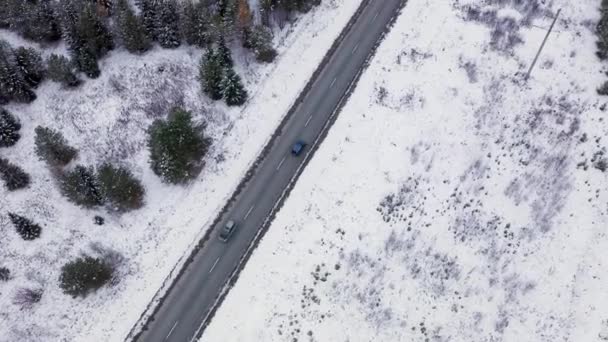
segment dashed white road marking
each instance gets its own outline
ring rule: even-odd
[[[164,340],[167,340],[172,333],[175,328],[177,325],[179,321],[176,321],[167,335]]]
[[[276,169],[277,170],[279,170],[284,162],[286,157],[283,157],[283,158],[278,165]]]
[[[332,88],[336,81],[336,78],[334,78],[329,87]]]
[[[305,127],[307,127],[310,122],[312,118],[312,116],[311,114],[305,124]]]
[[[220,259],[220,257],[218,257],[211,268],[208,273],[211,273],[213,271]]]
[[[353,49],[351,53],[352,54],[354,54],[357,49],[358,49],[359,45],[359,43],[357,43],[357,44]]]
[[[254,208],[254,205],[252,205],[246,214],[244,218],[246,220],[247,218],[250,214]]]

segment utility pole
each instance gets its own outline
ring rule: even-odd
[[[527,73],[526,72],[525,81],[529,78],[532,71],[536,63],[541,52],[544,47],[547,40],[556,22],[561,11],[561,7],[557,12],[551,25],[545,36],[539,49]]]

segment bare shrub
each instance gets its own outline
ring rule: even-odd
[[[43,294],[43,290],[39,288],[35,289],[27,288],[19,288],[15,293],[12,300],[13,304],[20,306],[23,309],[27,309],[32,307],[35,303],[39,302]]]

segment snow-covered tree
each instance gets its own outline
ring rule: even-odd
[[[115,270],[110,265],[100,258],[95,258],[85,255],[67,263],[62,267],[59,281],[60,287],[65,293],[74,297],[82,296],[83,297],[98,289],[110,281]]]
[[[209,46],[213,41],[213,32],[211,13],[208,9],[207,4],[203,1],[199,1],[195,3],[191,1],[186,1],[182,11],[181,26],[182,34],[186,43],[204,48]]]
[[[36,99],[36,95],[30,88],[23,75],[18,68],[14,53],[10,46],[5,41],[0,41],[0,104],[12,101],[29,103]]]
[[[134,177],[132,173],[127,169],[123,167],[116,167],[108,163],[104,163],[98,170],[98,179],[101,186],[101,191],[107,205],[113,210],[120,212],[124,212],[140,208],[143,206],[145,190],[140,181]]]
[[[61,37],[61,30],[57,19],[57,15],[54,10],[51,0],[38,0],[36,1],[23,1],[26,5],[26,13],[24,13],[27,17],[22,33],[24,37],[39,42],[51,42],[59,40]]]
[[[61,0],[62,20],[64,27],[64,34],[74,61],[77,68],[88,76],[94,78],[98,77],[100,73],[97,62],[97,59],[103,56],[114,47],[111,34],[103,21],[99,16],[93,3],[81,0]]]
[[[25,240],[33,240],[39,237],[41,233],[41,227],[33,222],[29,219],[25,217],[9,212],[8,214],[10,219],[18,234]]]
[[[264,62],[269,63],[273,61],[277,54],[276,50],[272,47],[272,32],[268,27],[260,25],[256,25],[249,30],[245,31],[244,46],[252,50],[259,62]]]
[[[224,72],[221,84],[222,94],[223,98],[229,106],[239,106],[245,103],[246,99],[247,101],[248,94],[244,87],[242,83],[239,75],[231,68],[227,67]]]
[[[73,147],[69,146],[63,135],[59,132],[46,127],[39,126],[35,128],[35,151],[39,158],[47,162],[50,166],[59,167],[67,165],[77,155],[77,151]]]
[[[60,188],[62,193],[67,199],[76,204],[89,208],[102,205],[104,202],[100,185],[92,167],[85,167],[81,165],[77,165],[72,171],[69,171],[62,175],[60,181]]]
[[[118,34],[122,43],[127,50],[134,53],[142,53],[150,49],[151,45],[151,42],[146,33],[145,28],[140,17],[136,16],[130,6],[127,0],[119,0],[117,3],[115,16],[117,24]]]
[[[140,14],[145,33],[152,40],[156,41],[157,37],[156,36],[157,28],[158,14],[160,10],[160,2],[163,0],[136,0],[136,3],[140,10]]]
[[[226,42],[224,38],[220,38],[218,43],[216,52],[221,62],[222,67],[226,68],[227,67],[231,68],[234,64],[232,57],[231,50],[227,47]]]
[[[6,281],[10,279],[10,270],[6,267],[0,267],[0,281]]]
[[[156,26],[156,31],[155,35],[156,39],[161,46],[165,48],[175,48],[179,47],[181,43],[180,34],[180,24],[179,22],[180,18],[178,10],[178,6],[176,0],[164,0],[159,3]]]
[[[30,182],[30,176],[25,172],[18,166],[11,163],[6,159],[0,157],[0,179],[4,180],[6,187],[9,191],[13,191],[24,188],[28,186]]]
[[[20,131],[21,125],[19,122],[11,113],[4,109],[0,107],[0,147],[9,147],[14,145],[20,138],[19,129]]]
[[[65,56],[61,55],[51,54],[47,62],[47,74],[48,78],[52,80],[61,84],[66,87],[75,87],[79,85],[81,81],[74,72],[72,64]]]
[[[192,123],[191,113],[180,108],[176,108],[171,112],[167,121],[161,120],[157,120],[153,122],[149,129],[149,133],[148,146],[150,150],[150,162],[152,170],[166,182],[175,184],[184,182],[195,177],[202,166],[202,158],[206,153],[210,144],[209,139],[204,139],[202,135],[203,128]]]
[[[23,78],[28,85],[35,88],[45,78],[45,70],[42,58],[39,52],[32,48],[20,47],[14,50],[16,64],[18,69],[23,76]]]
[[[201,59],[199,70],[199,79],[200,79],[203,92],[207,94],[212,100],[218,100],[222,98],[221,85],[223,70],[221,59],[217,53],[212,49],[208,49],[205,55]]]

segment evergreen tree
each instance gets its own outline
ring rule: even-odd
[[[150,49],[151,43],[147,36],[142,22],[140,18],[136,16],[126,0],[119,0],[117,7],[117,17],[118,33],[123,44],[127,50],[133,53],[142,53]]]
[[[202,127],[193,124],[191,118],[191,113],[178,108],[171,112],[167,121],[159,120],[154,121],[149,130],[148,146],[150,150],[150,162],[152,170],[166,182],[173,183],[181,183],[194,178],[202,165],[201,159],[206,153],[210,142],[202,137]]]
[[[61,177],[60,183],[60,187],[62,194],[75,204],[83,206],[87,208],[98,206],[103,204],[103,198],[101,192],[100,185],[95,175],[92,167],[88,168],[78,164],[73,170],[68,172]]]
[[[105,163],[98,169],[98,177],[101,187],[101,191],[106,201],[111,208],[116,211],[123,212],[140,208],[143,206],[143,202],[145,190],[140,181],[136,179],[130,171],[123,167],[115,167],[109,163]]]
[[[10,271],[8,268],[4,267],[0,267],[0,281],[8,281],[10,278]]]
[[[91,4],[88,4],[83,6],[82,12],[80,13],[77,30],[78,37],[88,48],[93,55],[98,58],[103,56],[113,48],[113,44],[112,37],[108,29],[102,21],[96,11],[95,6]]]
[[[68,143],[60,132],[44,127],[39,126],[35,128],[36,137],[35,135],[35,151],[39,158],[45,161],[50,165],[54,167],[59,167],[67,165],[72,159],[76,157],[77,153],[76,149],[68,145]]]
[[[14,31],[25,38],[40,42],[51,42],[59,39],[61,34],[50,0],[4,0],[0,6],[0,27],[6,28]]]
[[[100,76],[100,70],[98,64],[97,58],[91,49],[85,46],[77,50],[74,54],[74,60],[79,70],[87,75],[87,77],[94,79]]]
[[[245,40],[244,46],[249,48],[255,53],[256,59],[260,62],[264,62],[268,63],[272,62],[275,58],[277,54],[276,50],[272,46],[272,33],[268,27],[257,25],[252,28],[251,31],[248,31]]]
[[[77,68],[89,77],[94,78],[98,77],[100,73],[97,60],[113,48],[113,43],[111,35],[109,31],[97,13],[95,4],[78,0],[62,0],[61,4],[62,12],[62,20],[64,24],[64,34],[74,61]]]
[[[156,41],[157,39],[156,33],[157,31],[157,26],[158,14],[160,10],[160,0],[137,0],[136,3],[140,10],[142,23],[146,34],[151,40]]]
[[[45,71],[41,55],[35,49],[31,48],[19,47],[14,51],[17,68],[19,69],[25,81],[30,86],[35,88],[43,79],[45,75]]]
[[[109,264],[98,258],[94,258],[90,256],[83,256],[64,265],[61,270],[61,274],[59,279],[60,287],[65,293],[74,297],[88,295],[90,292],[98,289],[110,281],[114,272],[113,268]]]
[[[9,217],[17,232],[24,240],[33,240],[39,237],[41,233],[41,227],[30,220],[24,217],[13,213],[8,213]]]
[[[270,17],[273,12],[274,12],[276,5],[276,0],[259,0],[260,11],[262,23],[266,26],[270,26]]]
[[[213,100],[218,100],[222,98],[222,90],[221,85],[223,74],[223,68],[220,56],[212,49],[208,49],[206,54],[202,57],[199,69],[200,79],[203,91],[205,93]]]
[[[73,71],[72,65],[66,57],[61,55],[51,54],[47,62],[47,76],[52,80],[60,83],[64,86],[69,87],[74,87],[78,86],[81,82]]]
[[[603,60],[608,58],[608,2],[602,1],[600,10],[601,16],[596,26],[596,33],[599,39],[597,45],[598,50],[596,54],[599,58]]]
[[[27,25],[23,33],[23,37],[39,42],[53,42],[59,40],[61,37],[61,31],[57,20],[57,16],[52,5],[51,0],[25,1],[27,5]]]
[[[20,138],[19,132],[21,125],[15,117],[11,113],[4,109],[0,107],[0,147],[9,147],[15,145]]]
[[[30,176],[26,173],[19,167],[11,163],[7,159],[0,158],[0,178],[4,180],[6,186],[9,191],[13,191],[24,188],[28,186],[30,182]]]
[[[180,28],[178,6],[175,0],[164,0],[159,3],[159,8],[157,17],[155,38],[163,48],[176,48],[180,46]]]
[[[238,11],[238,7],[237,0],[217,0],[216,4],[217,8],[217,17],[216,24],[220,31],[218,35],[220,37],[229,37],[233,35],[236,29],[236,19]]]
[[[187,44],[203,47],[208,47],[213,40],[211,16],[204,1],[199,1],[195,4],[190,0],[185,3],[182,13],[181,25],[182,27],[182,34]]]
[[[227,68],[232,68],[234,64],[233,60],[232,59],[231,51],[226,45],[224,38],[220,38],[219,43],[218,41],[217,54],[219,59],[220,59],[222,67]]]
[[[224,99],[229,106],[239,106],[245,103],[248,96],[247,92],[242,84],[241,80],[238,74],[231,68],[225,68],[224,75],[221,84],[222,91],[222,95]]]
[[[0,98],[5,102],[12,100],[18,102],[29,103],[36,99],[36,95],[30,88],[30,87],[19,70],[16,63],[14,53],[8,44],[0,40]]]

